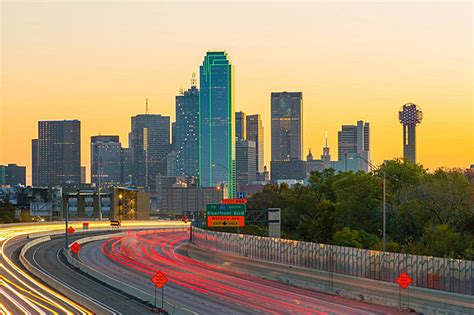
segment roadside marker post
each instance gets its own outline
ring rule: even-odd
[[[402,308],[402,302],[401,293],[401,289],[407,289],[411,283],[412,281],[411,277],[405,272],[401,272],[403,273],[396,279],[396,281],[399,285],[399,306],[401,310]],[[408,308],[409,306],[409,291],[408,293]]]
[[[161,289],[162,293],[161,305],[161,309],[158,311],[163,311],[164,309],[164,287],[165,285],[168,281],[167,277],[160,271],[157,272],[150,280],[155,284],[154,303],[154,309],[156,312],[156,291],[157,287]]]

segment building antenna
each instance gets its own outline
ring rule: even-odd
[[[146,97],[146,109],[145,114],[147,114],[148,116],[149,113],[148,100]]]
[[[328,145],[328,135],[326,130],[325,135],[325,146],[327,149]]]
[[[193,72],[192,75],[191,82],[191,86],[194,87],[196,86],[197,82],[196,77],[196,73]]]

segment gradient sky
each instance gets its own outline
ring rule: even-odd
[[[145,111],[145,98],[149,98],[150,112],[175,116],[175,97],[181,88],[189,88],[192,71],[197,73],[207,50],[226,50],[235,66],[236,110],[262,114],[265,131],[265,161],[270,164],[270,91],[302,91],[304,99],[304,156],[311,147],[314,155],[319,158],[327,130],[333,159],[337,159],[337,132],[342,124],[354,124],[358,119],[371,123],[371,152],[374,163],[402,155],[402,128],[398,121],[398,110],[404,103],[415,102],[424,112],[424,120],[417,130],[417,161],[431,169],[438,167],[466,167],[474,163],[472,9],[472,3],[348,2],[263,2],[259,3],[165,2],[128,3],[124,2],[3,2],[1,6],[1,67],[0,164],[15,163],[27,166],[27,183],[31,180],[31,139],[37,137],[37,121],[53,119],[80,119],[82,131],[82,164],[89,169],[90,136],[98,134],[118,134],[126,147],[131,116]]]

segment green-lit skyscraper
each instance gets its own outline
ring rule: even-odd
[[[234,90],[233,86],[234,82],[234,71],[226,52],[208,52],[200,69],[199,126],[199,174],[201,187],[212,187],[224,184],[227,187],[229,199],[235,196],[235,140]]]

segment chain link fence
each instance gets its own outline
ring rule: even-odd
[[[231,233],[208,231],[197,228],[192,228],[192,240],[194,244],[207,249],[224,252],[251,258],[301,267],[388,282],[395,282],[398,276],[404,271],[411,277],[413,286],[452,292],[470,295],[474,295],[474,261],[384,252],[322,244]]]

